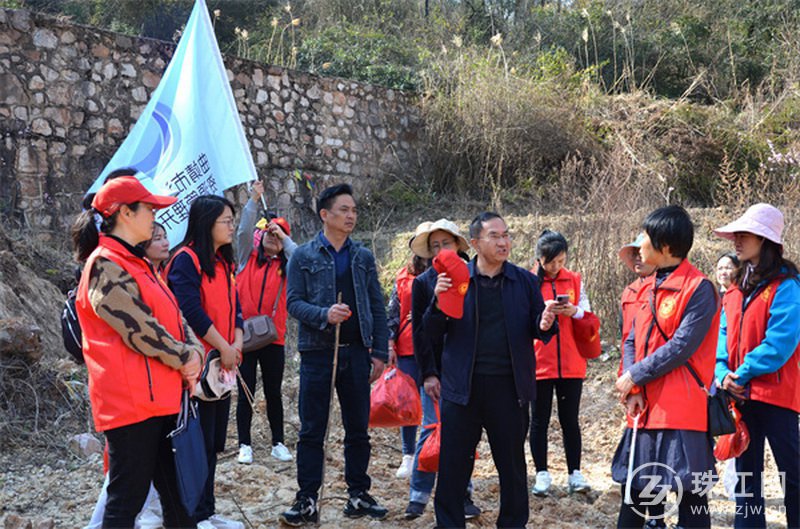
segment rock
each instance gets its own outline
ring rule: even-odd
[[[30,519],[25,518],[13,513],[7,515],[5,520],[4,527],[6,529],[32,529],[32,523]]]
[[[0,102],[4,103],[8,105],[15,104],[23,104],[27,103],[28,98],[25,92],[23,84],[20,81],[16,76],[10,73],[0,73]]]
[[[25,360],[29,363],[35,362],[41,358],[43,351],[41,345],[41,329],[34,323],[25,318],[11,318],[9,319],[0,319],[0,357],[19,357]]]
[[[55,529],[55,521],[51,518],[49,519],[42,519],[35,521],[33,525],[33,529]]]
[[[31,131],[36,134],[39,134],[45,136],[49,136],[52,134],[52,130],[48,121],[42,118],[38,118],[33,120],[31,127]]]
[[[34,31],[33,38],[33,42],[34,46],[43,48],[54,49],[58,43],[58,39],[55,35],[50,29],[39,28]]]
[[[87,457],[95,453],[100,453],[104,450],[102,444],[91,433],[81,433],[70,438],[69,443],[69,450],[78,456]]]

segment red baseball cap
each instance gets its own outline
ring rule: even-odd
[[[439,273],[446,273],[452,281],[452,286],[447,290],[439,294],[438,299],[438,306],[447,316],[459,319],[463,316],[463,311],[464,301],[469,285],[470,274],[467,265],[464,261],[455,251],[443,248],[433,260],[433,267]]]
[[[166,208],[178,201],[177,197],[155,195],[146,189],[136,177],[132,175],[115,178],[105,183],[96,194],[92,202],[92,207],[104,217],[109,217],[119,210],[122,205],[140,202],[150,204],[156,209]]]

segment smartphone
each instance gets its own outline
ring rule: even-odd
[[[556,300],[558,304],[567,304],[569,301],[569,295],[565,294],[560,294],[556,296]]]

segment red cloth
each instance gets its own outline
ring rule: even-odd
[[[742,318],[743,293],[737,286],[732,285],[723,298],[723,306],[726,314],[727,332],[728,368],[734,371],[741,365],[746,355],[764,341],[772,304],[779,285],[785,278],[775,280],[768,285],[749,302]],[[800,412],[800,355],[800,345],[791,357],[778,371],[753,378],[750,382],[750,399],[767,403]]]
[[[707,395],[685,367],[681,366],[645,385],[642,390],[649,411],[645,423],[639,427],[651,429],[673,429],[707,431]],[[695,291],[706,277],[685,259],[659,286],[653,304],[659,326],[668,338],[672,337],[680,325],[685,309]],[[667,342],[653,323],[653,310],[649,302],[640,307],[635,316],[635,358],[637,362]],[[705,338],[688,361],[701,380],[706,384],[710,384],[713,378],[720,313],[718,309]],[[644,286],[646,299],[651,300],[656,278],[655,273],[646,280]],[[627,421],[632,428],[630,416]]]
[[[433,260],[433,267],[439,273],[446,273],[452,282],[452,286],[447,290],[438,295],[438,305],[441,311],[448,316],[453,318],[460,319],[463,315],[463,309],[464,301],[469,285],[469,269],[463,259],[454,251],[443,248]]]
[[[539,340],[534,340],[534,346],[536,357],[536,380],[563,378],[585,378],[587,361],[579,352],[575,339],[573,325],[576,320],[567,316],[558,316],[558,333],[546,344]],[[545,301],[556,299],[556,295],[568,295],[570,303],[577,304],[580,297],[581,278],[579,274],[562,268],[555,278],[545,277],[540,284],[542,296]]]
[[[215,259],[215,277],[211,278],[202,272],[198,256],[191,246],[184,246],[172,257],[170,264],[180,253],[187,253],[191,258],[201,278],[200,292],[203,311],[208,315],[217,331],[229,343],[233,343],[235,336],[236,314],[236,284],[232,268],[225,261],[220,258]],[[207,353],[214,348],[199,336]],[[168,264],[166,276],[170,273]]]
[[[286,322],[287,318],[286,297],[287,286],[286,277],[280,269],[280,258],[271,258],[260,268],[257,264],[257,251],[252,251],[244,268],[236,277],[236,286],[244,320],[259,315],[273,316],[273,309],[278,291],[280,288],[280,296],[273,319],[278,333],[278,338],[274,343],[280,345],[285,343]]]
[[[155,359],[146,357],[126,346],[121,335],[96,314],[88,299],[88,286],[92,268],[97,258],[108,259],[123,268],[136,282],[143,303],[149,307],[160,324],[176,339],[185,340],[181,316],[176,299],[159,275],[154,274],[151,267],[144,259],[134,256],[120,242],[101,234],[98,246],[87,260],[78,288],[76,307],[83,335],[83,350],[89,377],[89,394],[96,431],[103,431],[140,422],[152,417],[175,414],[179,411],[182,385],[180,372]]]

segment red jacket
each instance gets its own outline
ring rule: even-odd
[[[743,312],[743,291],[733,284],[722,299],[727,322],[727,333],[728,367],[734,372],[741,364],[745,356],[759,345],[765,338],[771,307],[778,288],[783,279],[776,279],[764,288],[759,294],[754,296]],[[750,382],[750,399],[771,404],[800,412],[800,345],[791,357],[778,371],[753,378]]]
[[[146,261],[132,254],[121,244],[112,238],[101,234],[99,244],[87,260],[78,288],[76,307],[82,331],[84,356],[89,376],[89,393],[95,426],[99,432],[140,422],[152,417],[176,414],[180,407],[182,380],[180,372],[155,359],[149,358],[127,347],[118,333],[94,312],[88,298],[88,286],[92,268],[97,258],[101,257],[114,262],[130,274],[137,284],[142,302],[149,307],[162,326],[174,337],[185,340],[180,311],[176,299],[161,278],[154,273]]]
[[[639,277],[626,286],[622,294],[620,303],[621,317],[621,329],[622,333],[620,351],[624,351],[624,344],[632,328],[634,316],[640,305],[647,305],[647,300],[646,296],[642,296],[644,289],[645,278]],[[618,376],[622,374],[623,366],[623,360],[621,356],[618,372]]]
[[[281,262],[279,257],[269,258],[263,267],[258,267],[257,258],[257,251],[253,250],[241,272],[236,277],[236,286],[242,311],[242,315],[245,319],[259,315],[267,315],[272,317],[278,333],[278,338],[274,343],[278,345],[284,345],[285,339],[287,313],[286,304],[286,294],[287,286],[285,276],[280,266]],[[280,298],[276,307],[275,305],[276,297],[280,288]],[[275,307],[275,313],[273,315],[273,307]]]
[[[670,340],[680,325],[685,310],[694,292],[706,277],[685,259],[664,281],[654,293],[656,275],[648,277],[644,283],[646,303],[640,305],[635,315],[634,329],[635,335],[635,362],[640,361]],[[685,366],[681,366],[645,385],[642,389],[647,408],[645,422],[641,427],[652,429],[673,429],[707,431],[707,395]],[[688,362],[708,389],[713,379],[720,312],[718,307],[712,324],[706,336]],[[656,313],[658,326],[654,325],[653,309]],[[658,327],[666,334],[667,340],[663,337]]]
[[[237,298],[236,300],[236,283],[233,272],[233,268],[222,259],[215,259],[215,275],[213,279],[202,272],[198,256],[191,246],[184,246],[173,256],[172,260],[181,253],[187,253],[191,258],[201,278],[200,292],[202,308],[211,320],[215,328],[228,343],[233,343],[235,338]],[[198,336],[203,344],[207,353],[215,348]]]
[[[562,378],[585,378],[586,374],[587,361],[578,351],[574,336],[572,317],[558,316],[558,334],[546,344],[538,340],[534,340],[534,345],[536,357],[536,380]],[[581,279],[579,274],[562,268],[555,278],[546,277],[540,282],[542,296],[545,301],[555,299],[558,294],[568,294],[571,304],[577,304],[580,297],[580,291]]]
[[[408,272],[407,267],[403,267],[398,273],[396,277],[396,286],[400,309],[400,314],[399,333],[395,341],[395,349],[398,356],[413,356],[414,352],[412,334],[412,326],[410,317],[412,306],[412,285],[416,276]]]

